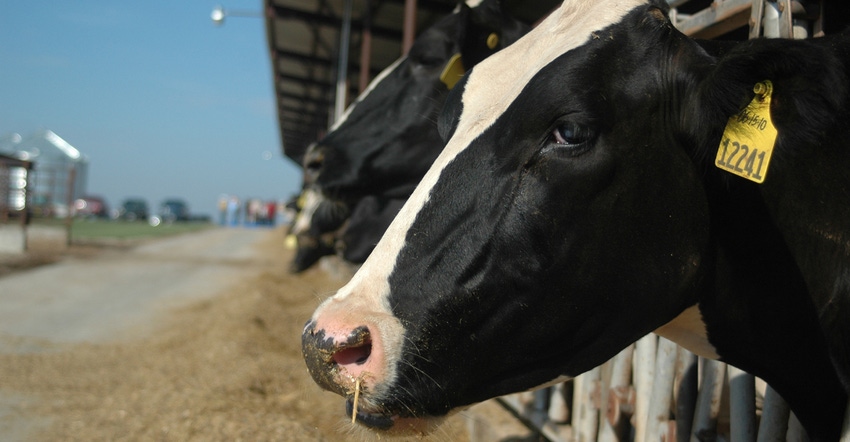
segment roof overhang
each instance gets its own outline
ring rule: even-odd
[[[350,34],[345,75],[343,107],[352,101],[378,73],[398,59],[404,52],[406,11],[412,29],[408,29],[408,39],[450,13],[458,5],[456,0],[264,0],[264,11],[281,142],[283,153],[298,164],[309,145],[323,137],[333,122],[336,102],[337,79],[340,73],[339,66],[344,10],[347,1],[351,4]],[[558,5],[560,0],[505,0],[502,5],[514,16],[529,23],[534,22]]]

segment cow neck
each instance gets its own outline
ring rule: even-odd
[[[824,275],[824,271],[845,272],[850,239],[839,232],[850,232],[850,227],[834,224],[850,222],[847,205],[823,205],[824,198],[811,195],[850,194],[850,183],[838,165],[849,163],[847,158],[838,158],[840,149],[831,149],[796,158],[779,152],[764,183],[758,184],[720,170],[713,164],[723,129],[722,125],[729,116],[701,115],[711,123],[686,138],[674,140],[686,149],[703,177],[710,208],[714,254],[712,261],[716,270],[712,288],[701,295],[699,307],[711,343],[723,360],[763,378],[785,398],[806,427],[816,429],[815,439],[834,440],[839,429],[829,425],[840,420],[848,396],[829,357],[827,339],[819,321],[823,314],[824,293],[834,294],[835,287],[816,287],[817,281],[844,281],[838,274]],[[695,81],[711,69],[714,57],[726,53],[729,45],[700,43],[695,58],[683,60],[691,71],[666,70],[676,97],[665,111],[683,116],[678,125],[700,124],[700,109],[685,108],[696,101],[688,101],[688,94],[700,93]],[[836,255],[843,257],[843,266],[832,265]],[[799,379],[816,379],[813,384],[801,385]],[[847,139],[850,132],[836,138]],[[800,213],[807,213],[805,223]],[[811,213],[815,222],[808,222]]]
[[[728,178],[717,172],[706,186],[711,214],[715,265],[714,288],[701,295],[699,306],[706,325],[709,339],[723,360],[752,373],[757,373],[783,396],[807,428],[820,428],[828,435],[838,430],[830,427],[830,423],[841,421],[840,412],[848,399],[832,365],[816,311],[800,269],[773,220],[759,185],[734,176]],[[813,379],[813,384],[801,384],[798,379]]]

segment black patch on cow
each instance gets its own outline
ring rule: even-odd
[[[829,347],[839,370],[846,370],[848,235],[850,184],[840,165],[849,165],[847,117],[846,37],[806,42],[748,42],[737,47],[700,45],[675,31],[655,7],[647,6],[628,15],[623,23],[596,32],[588,43],[559,57],[535,75],[507,110],[448,164],[412,224],[390,278],[389,306],[406,327],[405,342],[393,399],[415,413],[441,414],[444,410],[538,385],[560,374],[575,375],[606,360],[635,339],[660,326],[697,300],[709,324],[710,339],[724,358],[774,383],[815,439],[836,440],[847,397],[830,362]],[[752,98],[752,85],[766,78],[775,83],[774,119],[780,132],[776,167],[762,187],[713,169],[713,158],[726,120]],[[454,98],[441,124],[444,135],[451,135],[462,109]],[[799,219],[810,213],[822,228],[814,232]],[[816,234],[826,237],[823,246],[807,246]],[[839,325],[824,321],[841,313],[845,319]],[[817,378],[814,390],[801,380]],[[823,276],[832,290],[819,286]]]
[[[462,96],[467,83],[468,76],[464,76],[455,86],[449,94],[447,98],[442,111],[439,116],[438,125],[439,134],[446,143],[453,135],[458,123],[463,110]]]
[[[359,201],[341,235],[341,240],[337,245],[339,255],[346,261],[357,264],[363,263],[369,255],[403,205],[406,200],[381,198],[374,196],[368,196]]]

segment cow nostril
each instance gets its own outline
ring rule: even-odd
[[[381,367],[370,367],[370,361],[374,362],[373,351],[380,352],[380,348],[376,347],[368,327],[364,325],[352,329],[342,341],[339,334],[329,334],[325,328],[317,326],[314,321],[310,321],[305,327],[302,337],[302,350],[308,370],[313,378],[319,385],[328,390],[344,396],[349,394],[352,386],[349,382],[363,377],[367,370],[374,375]]]
[[[372,348],[371,340],[367,340],[358,345],[341,349],[333,354],[333,359],[335,363],[341,366],[346,366],[355,364],[360,365],[364,364],[368,359],[371,354]]]

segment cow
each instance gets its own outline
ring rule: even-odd
[[[485,0],[471,7],[462,2],[455,12],[442,19],[417,37],[408,53],[378,75],[323,139],[309,147],[303,159],[305,193],[312,193],[309,204],[300,214],[293,233],[298,240],[298,248],[290,269],[296,273],[307,269],[321,257],[339,249],[344,259],[361,264],[400,207],[389,202],[405,201],[444,145],[437,129],[436,120],[449,90],[463,73],[488,56],[515,41],[529,29],[527,25],[503,12],[498,0]],[[363,198],[374,198],[383,205],[376,210],[383,214],[372,227],[356,230],[364,234],[346,233],[344,226]],[[350,220],[365,228],[373,218]]]
[[[295,255],[289,269],[294,273],[300,273],[325,256],[336,254],[346,263],[354,265],[364,262],[373,248],[407,199],[400,198],[384,198],[373,195],[368,195],[359,200],[350,214],[347,208],[340,203],[325,199],[321,194],[313,189],[305,189],[294,204],[297,215],[287,234],[289,246],[295,248]]]
[[[302,349],[309,372],[320,386],[345,397],[359,424],[391,434],[427,431],[449,413],[486,399],[569,379],[601,363],[653,330],[701,356],[722,360],[765,379],[788,403],[813,440],[837,440],[850,388],[850,141],[850,35],[842,32],[808,40],[756,39],[733,44],[704,44],[682,35],[669,21],[666,2],[655,0],[569,0],[522,39],[476,66],[451,92],[439,121],[446,146],[370,255],[349,282],[319,306],[303,330]]]

